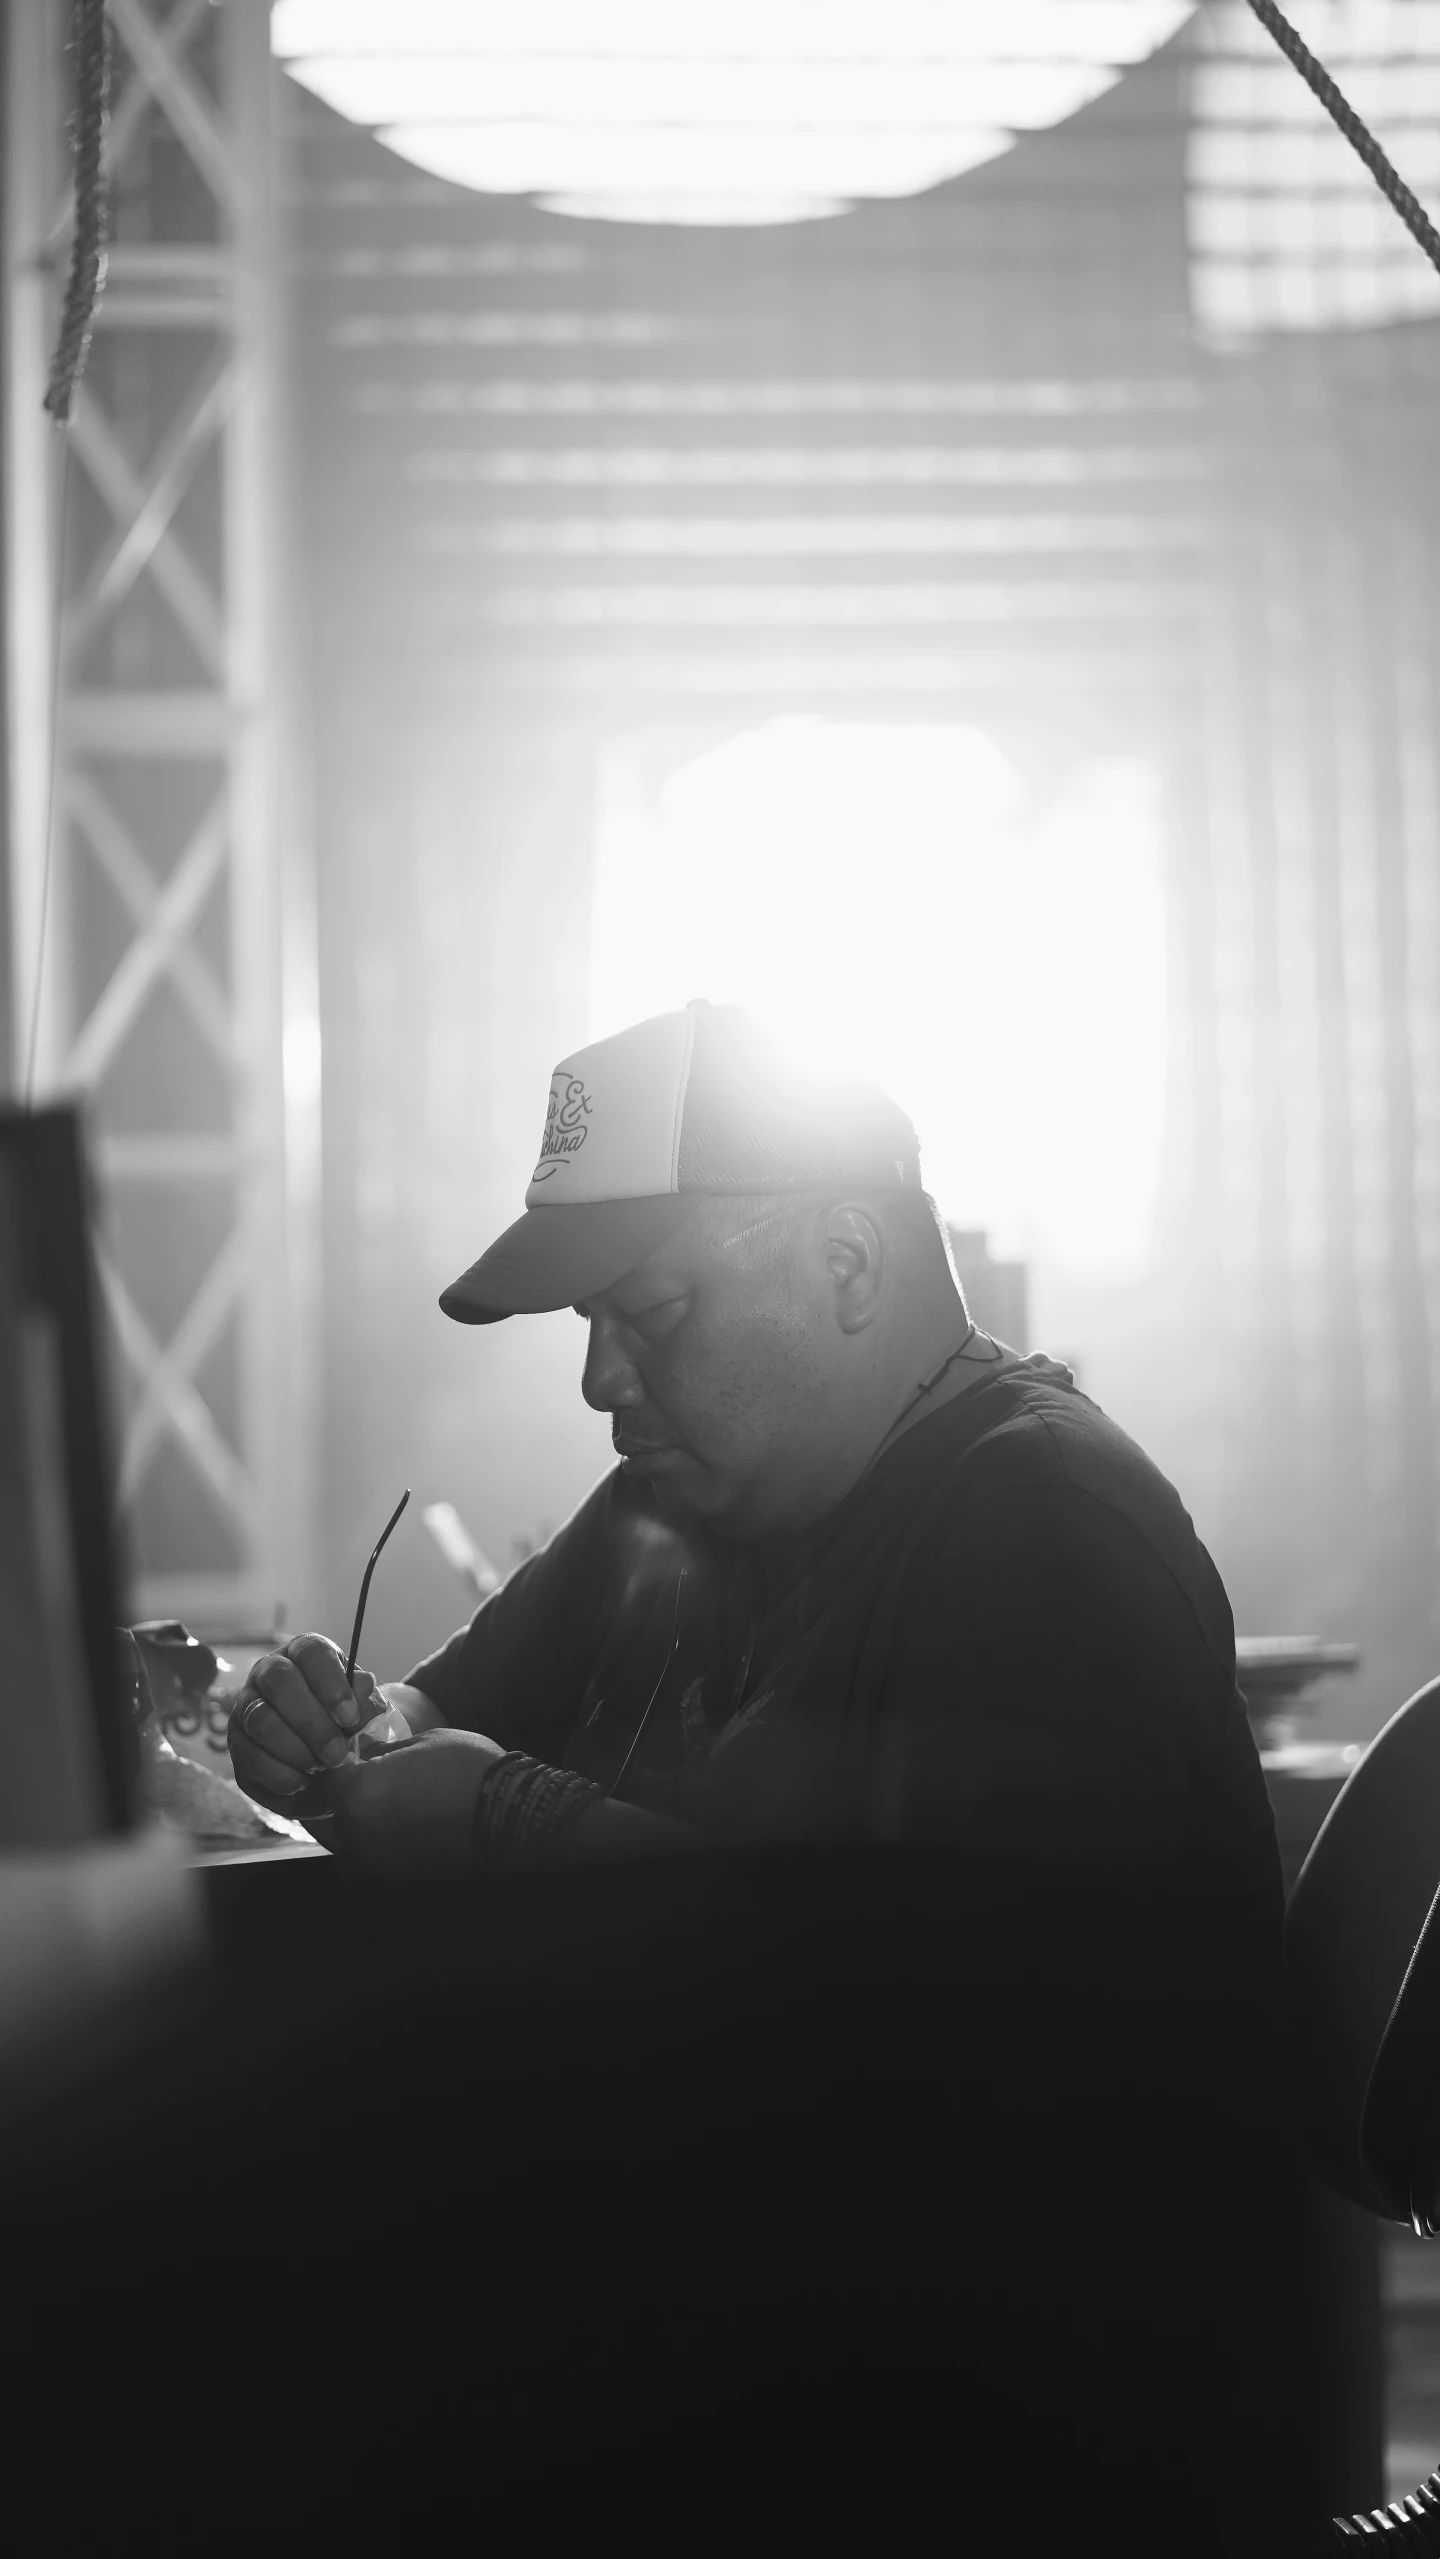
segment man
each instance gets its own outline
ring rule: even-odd
[[[821,1088],[785,1069],[746,1014],[695,1003],[574,1054],[557,1069],[524,1215],[441,1298],[463,1323],[573,1305],[589,1329],[583,1393],[611,1417],[618,1463],[545,1549],[388,1695],[419,1738],[355,1764],[346,1749],[376,1690],[313,1634],[257,1664],[231,1719],[235,1773],[251,1795],[302,1817],[342,1853],[320,1872],[323,1945],[339,1945],[368,1868],[456,1876],[444,1904],[383,1894],[379,1938],[410,1928],[402,2007],[431,2021],[400,2059],[344,2079],[335,2127],[256,2126],[234,2144],[299,2202],[315,2163],[387,2137],[444,2165],[442,2234],[396,2248],[485,2310],[493,2371],[455,2367],[456,2434],[492,2470],[519,2419],[493,2413],[523,2317],[542,2321],[537,2375],[521,2394],[558,2459],[607,2461],[678,2510],[726,2493],[807,2538],[866,2530],[1000,2548],[976,2500],[1000,2500],[1019,2547],[1068,2546],[1093,2508],[1115,2552],[1276,2554],[1304,2500],[1290,2392],[1294,2147],[1279,2055],[1280,1879],[1268,1803],[1236,1682],[1225,1592],[1174,1491],[1057,1365],[991,1341],[969,1319],[906,1118],[873,1087]],[[291,2204],[258,2205],[252,2164],[237,2183],[242,2214],[268,2230]],[[588,1875],[488,1874],[590,1861]],[[704,1850],[643,1869],[641,1850]],[[406,2334],[441,2322],[409,2306]]]
[[[786,1071],[750,1015],[698,1002],[579,1052],[557,1067],[524,1215],[441,1298],[446,1313],[468,1324],[572,1304],[590,1329],[582,1392],[612,1419],[618,1467],[469,1624],[388,1693],[420,1739],[408,1749],[347,1763],[349,1736],[377,1702],[366,1673],[351,1696],[334,1646],[307,1635],[256,1665],[231,1718],[231,1752],[240,1784],[263,1803],[317,1821],[340,1852],[377,1865],[515,1863],[740,1837],[939,1837],[1047,1872],[1153,1878],[1248,1896],[1267,1931],[1280,1907],[1273,1824],[1235,1680],[1232,1620],[1220,1581],[1173,1489],[1053,1362],[1007,1350],[970,1322],[906,1118],[874,1087],[824,1088]]]

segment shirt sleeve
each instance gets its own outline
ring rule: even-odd
[[[452,1726],[486,1734],[508,1749],[523,1749],[543,1759],[559,1746],[577,1710],[594,1657],[606,1591],[618,1470],[611,1471],[542,1550],[530,1557],[469,1621],[407,1674],[408,1681],[432,1699]]]

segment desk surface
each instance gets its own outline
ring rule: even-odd
[[[198,1867],[287,1861],[328,1856],[330,1852],[313,1841],[298,1842],[279,1837],[250,1842],[230,1841],[209,1847],[198,1841],[192,1853],[191,1863]]]
[[[1337,1672],[1355,1672],[1360,1661],[1359,1648],[1349,1643],[1336,1643],[1305,1635],[1291,1635],[1236,1637],[1237,1679],[1250,1702],[1299,1696],[1318,1679]]]
[[[1357,1741],[1317,1742],[1298,1741],[1261,1749],[1260,1758],[1276,1813],[1289,1885],[1302,1857],[1332,1800],[1363,1754],[1364,1745]],[[317,1842],[275,1836],[265,1840],[195,1842],[191,1863],[202,1868],[323,1858],[330,1853]]]

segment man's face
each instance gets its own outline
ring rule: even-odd
[[[704,1202],[671,1240],[621,1281],[577,1309],[591,1329],[581,1391],[592,1408],[612,1414],[612,1435],[627,1476],[645,1486],[661,1510],[743,1538],[799,1524],[814,1502],[812,1484],[824,1471],[833,1416],[826,1418],[834,1356],[823,1286],[807,1284],[806,1256],[786,1249],[794,1215],[787,1201],[742,1220],[729,1202]]]

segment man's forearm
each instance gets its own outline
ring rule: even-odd
[[[604,1799],[590,1805],[578,1818],[562,1827],[546,1845],[546,1864],[574,1863],[675,1852],[697,1845],[695,1834],[685,1826],[632,1805]]]
[[[611,1801],[587,1778],[519,1752],[497,1753],[479,1784],[472,1828],[472,1852],[479,1866],[505,1869],[561,1866],[669,1853],[695,1845],[694,1834],[685,1826],[627,1803]]]

